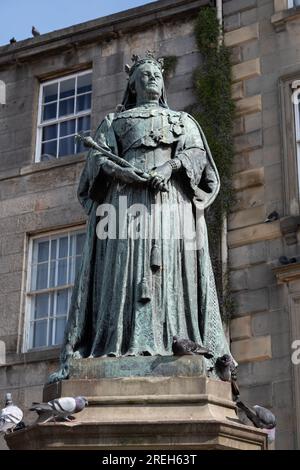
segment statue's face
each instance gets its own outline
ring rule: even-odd
[[[136,71],[136,75],[134,83],[137,101],[143,101],[149,99],[155,99],[159,100],[162,93],[163,85],[163,79],[162,74],[159,68],[154,64],[150,63],[146,63],[138,67]]]

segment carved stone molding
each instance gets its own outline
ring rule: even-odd
[[[291,282],[291,281],[300,280],[300,262],[298,263],[293,263],[286,265],[277,267],[273,269],[273,273],[274,272],[276,277],[279,284],[283,284]]]

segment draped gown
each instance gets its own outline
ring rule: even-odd
[[[95,140],[136,167],[147,172],[173,158],[180,158],[182,165],[181,170],[172,174],[165,192],[152,189],[148,184],[126,184],[107,176],[103,170],[103,156],[90,151],[81,178],[78,190],[79,199],[88,215],[87,235],[82,260],[82,265],[74,287],[61,357],[69,346],[80,357],[139,355],[172,355],[172,339],[174,335],[193,340],[205,346],[216,356],[230,352],[223,330],[209,253],[206,226],[202,210],[212,203],[219,189],[219,178],[201,128],[187,113],[173,111],[164,107],[145,105],[107,116],[97,130]],[[158,260],[153,264],[153,249]],[[105,226],[108,236],[102,235]]]

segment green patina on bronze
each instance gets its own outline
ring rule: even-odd
[[[229,352],[221,321],[213,272],[210,259],[204,210],[214,202],[220,187],[219,176],[203,132],[198,123],[187,113],[170,110],[167,104],[160,64],[148,53],[143,59],[134,55],[132,68],[128,67],[129,79],[122,106],[117,112],[107,116],[99,126],[94,139],[99,146],[124,159],[127,166],[118,166],[94,148],[90,151],[79,183],[78,197],[88,217],[87,233],[81,268],[74,287],[61,355],[61,369],[50,377],[50,382],[68,377],[70,359],[109,356],[171,356],[173,335],[193,340],[209,349],[215,358]],[[122,218],[124,211],[121,201],[125,199],[128,208],[140,203],[146,210],[140,220],[140,228],[145,236],[136,239],[126,236],[132,227],[132,216]],[[115,209],[118,237],[105,239],[99,238],[99,218],[104,221],[104,203]],[[196,231],[196,237],[190,241],[186,226]]]

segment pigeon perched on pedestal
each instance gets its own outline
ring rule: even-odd
[[[268,436],[268,442],[269,444],[273,443],[275,439],[276,423],[276,419],[274,414],[269,410],[261,406],[256,405],[251,408],[240,401],[237,401],[236,406],[241,410],[242,410],[247,417],[253,424],[257,428],[263,429],[267,432]]]
[[[32,403],[30,410],[37,412],[40,418],[45,419],[44,423],[49,421],[54,420],[70,421],[71,419],[75,419],[72,415],[81,411],[89,404],[86,398],[81,396],[76,397],[63,397],[52,400],[46,403]]]
[[[34,27],[36,26],[32,26],[32,33],[33,37],[35,37],[40,36],[40,32]]]
[[[209,351],[208,349],[200,345],[199,344],[188,339],[181,339],[177,336],[173,336],[172,350],[174,355],[178,356],[189,355],[202,355],[206,358],[210,360],[213,356]]]
[[[240,393],[239,388],[237,384],[237,368],[232,358],[229,354],[226,354],[217,358],[214,368],[217,375],[222,381],[231,382],[232,392],[235,399],[239,398]]]
[[[14,405],[12,401],[12,397],[10,393],[6,394],[5,408],[2,409],[0,413],[0,432],[4,433],[13,431],[21,422],[23,417],[23,413],[21,409]]]

